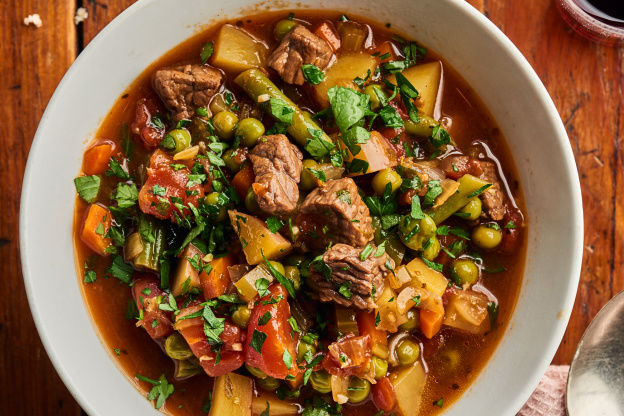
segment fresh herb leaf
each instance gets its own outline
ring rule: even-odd
[[[386,127],[396,128],[400,128],[404,126],[404,122],[402,119],[393,107],[389,105],[386,105],[380,110],[378,114]]]
[[[476,190],[470,194],[469,194],[467,198],[471,198],[477,196],[481,194],[486,190],[492,186],[492,183],[489,183],[485,185]]]
[[[497,320],[499,313],[499,306],[496,302],[491,302],[487,304],[487,309],[488,313],[490,322],[490,328],[492,329],[496,326]]]
[[[263,278],[259,278],[255,283],[256,288],[258,292],[258,296],[262,297],[266,296],[271,293],[268,290],[269,282],[267,279]]]
[[[416,194],[412,199],[411,209],[411,213],[410,214],[412,218],[417,219],[424,219],[425,215],[422,210],[420,202],[420,198]]]
[[[107,177],[114,176],[121,178],[126,180],[130,178],[128,174],[119,163],[114,156],[111,156],[110,160],[109,161],[109,165],[110,170],[107,170],[105,173]]]
[[[336,195],[338,199],[339,200],[344,203],[351,205],[351,200],[350,193],[347,189],[343,189],[343,190],[336,191]]]
[[[286,288],[290,296],[294,299],[296,296],[294,285],[292,281],[281,274],[267,259],[261,248],[261,253],[265,263],[274,278]]]
[[[211,41],[205,44],[202,49],[200,55],[201,60],[202,64],[205,64],[212,55],[214,52],[214,43]]]
[[[115,194],[115,198],[120,208],[127,208],[131,207],[135,205],[138,199],[138,192],[136,187],[134,183],[129,185],[124,183],[119,183],[116,190]]]
[[[283,123],[288,126],[292,124],[294,114],[295,110],[287,103],[283,100],[278,98],[270,97],[269,102],[269,111],[272,116]]]
[[[327,178],[325,172],[322,170],[318,170],[307,168],[306,168],[310,173],[319,180],[323,182],[327,182]]]
[[[271,216],[267,218],[266,223],[270,232],[274,234],[278,232],[285,224],[285,221],[279,219],[279,218]]]
[[[372,254],[374,250],[372,246],[369,244],[367,244],[361,252],[360,255],[360,259],[362,262],[366,260]]]
[[[357,123],[365,116],[371,113],[369,106],[370,98],[368,95],[360,93],[349,88],[339,86],[335,86],[329,89],[328,94],[329,101],[338,127],[344,133],[351,127]]]
[[[286,348],[283,353],[283,361],[286,366],[288,370],[291,370],[293,362],[293,360],[292,356],[288,350]]]
[[[310,64],[306,64],[301,66],[302,73],[305,79],[310,85],[316,85],[320,83],[324,78],[324,74],[321,69],[314,65]]]
[[[336,147],[333,143],[327,140],[323,139],[323,131],[315,129],[308,129],[308,132],[312,135],[313,139],[307,139],[307,142],[305,148],[314,158],[319,158],[329,153],[329,152]]]
[[[510,220],[504,227],[506,229],[515,229],[517,228],[514,222]]]
[[[133,267],[124,262],[123,257],[117,254],[113,255],[113,260],[109,268],[105,269],[105,273],[114,277],[127,284],[130,283],[133,270]]]
[[[428,188],[423,200],[423,205],[427,207],[432,206],[435,200],[443,191],[439,180],[430,180],[427,184]]]
[[[250,346],[260,354],[262,354],[262,347],[267,337],[267,334],[256,329],[254,329],[251,341],[249,345]]]
[[[86,270],[84,276],[84,283],[92,283],[96,282],[96,278],[97,278],[96,272],[92,270]]]
[[[272,317],[271,313],[267,311],[258,319],[258,326],[263,326],[267,324],[270,320]]]
[[[450,135],[441,125],[436,125],[432,130],[431,135],[429,138],[430,143],[436,148],[440,148],[441,146],[449,144],[451,142]]]
[[[94,201],[98,194],[100,186],[101,181],[100,177],[96,175],[90,176],[83,176],[75,178],[74,181],[77,192],[81,198],[83,198],[86,202],[91,203]]]
[[[441,272],[443,271],[443,265],[429,260],[423,257],[422,256],[422,261],[430,268],[436,271]]]

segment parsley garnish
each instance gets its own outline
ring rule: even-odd
[[[258,326],[263,326],[267,324],[272,317],[271,313],[267,311],[258,319]]]
[[[443,265],[441,264],[430,261],[427,259],[423,257],[422,256],[422,261],[430,268],[436,271],[441,272],[442,272],[443,268]]]
[[[288,370],[291,370],[293,362],[292,356],[288,350],[286,348],[283,353],[283,361],[286,366]]]
[[[205,44],[202,49],[200,55],[201,60],[202,64],[205,64],[212,55],[214,52],[214,45],[212,41],[210,41]]]
[[[412,198],[411,209],[411,217],[415,219],[424,219],[425,215],[422,210],[420,203],[420,199],[417,194]]]
[[[114,277],[127,284],[130,283],[133,270],[133,267],[125,263],[122,256],[114,254],[113,256],[113,260],[109,268],[105,269],[105,273],[110,275]]]
[[[129,185],[124,183],[118,183],[116,191],[115,198],[120,208],[128,208],[134,206],[138,199],[138,192],[136,187],[134,183]]]
[[[471,198],[477,196],[481,194],[490,187],[492,186],[492,183],[489,183],[485,185],[476,190],[470,194],[469,194],[467,198]]]
[[[109,165],[110,170],[107,170],[105,173],[107,177],[114,176],[124,179],[129,179],[129,175],[128,174],[119,163],[115,158],[116,157],[112,156],[111,157],[109,161]]]
[[[290,295],[293,299],[296,297],[294,285],[292,281],[284,276],[272,265],[270,263],[265,256],[261,249],[261,253],[264,260],[265,264],[275,279],[285,287]]]
[[[322,170],[316,170],[308,168],[306,168],[309,172],[319,180],[323,182],[327,182],[327,178],[325,172]]]
[[[256,280],[255,285],[256,288],[258,292],[258,295],[261,297],[267,296],[270,292],[268,291],[269,281],[264,278],[260,278]]]
[[[168,397],[174,392],[174,388],[173,384],[168,383],[165,377],[165,374],[163,373],[158,380],[154,380],[136,373],[136,378],[142,381],[150,383],[154,386],[148,394],[147,397],[148,400],[152,400],[156,399],[155,408],[160,409]]]
[[[94,201],[98,194],[100,186],[101,180],[99,176],[95,175],[91,176],[83,176],[75,178],[74,181],[77,192],[81,198],[83,198],[86,202],[91,203]]]
[[[350,281],[344,281],[340,286],[338,290],[338,291],[342,296],[348,300],[352,297],[352,293],[350,289],[352,282]]]
[[[264,343],[267,337],[267,334],[256,329],[254,329],[251,341],[249,345],[260,354],[262,354],[261,350]]]
[[[278,98],[270,97],[269,102],[269,111],[272,116],[276,119],[284,123],[288,126],[292,124],[294,114],[295,110],[287,103],[283,100]]]
[[[344,203],[351,205],[351,200],[350,193],[347,189],[343,189],[343,190],[336,191],[336,195],[338,199],[339,200]]]
[[[510,220],[504,227],[506,229],[515,229],[517,228],[514,222]]]
[[[367,244],[361,252],[360,255],[360,259],[361,261],[365,261],[373,252],[374,251],[373,247],[369,244]]]
[[[428,189],[424,197],[423,204],[426,206],[432,206],[435,200],[443,191],[439,180],[430,180],[427,184]]]
[[[305,79],[310,85],[316,85],[323,81],[324,77],[324,73],[317,66],[310,64],[301,65],[301,69]]]

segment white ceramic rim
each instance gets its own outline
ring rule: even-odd
[[[539,105],[545,109],[557,132],[553,138],[564,159],[563,173],[566,177],[573,202],[567,213],[571,223],[577,225],[568,237],[571,242],[569,277],[566,285],[559,288],[565,299],[560,305],[561,309],[558,323],[542,353],[542,361],[534,366],[520,389],[505,409],[505,414],[512,415],[519,410],[537,385],[554,355],[564,334],[573,306],[581,268],[583,233],[583,221],[580,185],[573,154],[566,133],[556,109],[545,88],[527,61],[511,42],[497,27],[470,5],[460,0],[440,0],[449,3],[453,3],[455,7],[489,36],[506,52],[508,58],[518,67],[531,85],[532,91],[539,99]],[[32,160],[38,157],[46,128],[50,122],[49,118],[50,108],[57,106],[58,97],[71,87],[71,79],[78,70],[82,61],[90,59],[97,53],[100,46],[110,35],[130,17],[156,1],[142,0],[128,8],[104,29],[81,54],[66,74],[52,97],[42,118],[32,145],[24,177],[20,211],[20,244],[25,285],[34,320],[47,353],[61,378],[72,394],[89,414],[93,416],[101,414],[92,398],[85,397],[81,392],[81,387],[62,361],[46,327],[46,318],[39,309],[35,300],[37,291],[34,285],[35,281],[31,273],[31,263],[35,261],[31,254],[30,242],[27,237],[31,232],[27,219],[30,213],[29,206],[32,196],[29,192],[29,185],[33,180],[36,170]],[[135,394],[139,400],[146,401],[141,395]],[[482,369],[480,377],[484,373],[486,369]],[[455,410],[447,412],[455,415]]]

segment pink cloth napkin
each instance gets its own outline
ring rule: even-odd
[[[566,391],[566,385],[569,368],[569,366],[559,366],[551,365],[530,398],[516,416],[566,416],[567,414],[565,403]]]

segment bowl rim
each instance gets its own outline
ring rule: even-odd
[[[510,410],[519,411],[538,384],[559,347],[570,318],[576,295],[581,271],[583,248],[583,213],[581,189],[576,164],[566,131],[558,112],[545,87],[525,57],[496,25],[468,3],[462,0],[448,0],[505,50],[529,81],[540,101],[540,105],[546,110],[558,133],[554,139],[562,150],[566,177],[570,182],[570,192],[575,203],[570,207],[570,222],[577,225],[576,234],[572,236],[577,243],[571,257],[570,275],[564,288],[565,296],[556,330],[542,353],[543,361],[535,367],[525,382],[523,388],[509,405]],[[73,74],[80,70],[81,64],[95,54],[99,45],[105,42],[110,35],[132,15],[139,12],[155,0],[140,0],[127,8],[108,24],[85,48],[66,72],[51,98],[42,117],[32,142],[23,179],[19,222],[20,254],[25,287],[31,311],[38,333],[50,360],[65,385],[76,400],[91,415],[101,414],[81,392],[80,386],[74,380],[56,350],[47,331],[42,315],[35,300],[34,280],[30,268],[30,250],[27,237],[30,226],[26,223],[26,208],[29,204],[30,194],[29,184],[33,181],[36,169],[32,161],[40,151],[41,143],[45,140],[44,135],[49,119],[50,109],[56,106],[63,91],[69,88]]]

